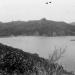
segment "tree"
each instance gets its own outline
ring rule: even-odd
[[[63,48],[57,49],[55,46],[55,49],[53,53],[51,54],[53,55],[49,55],[49,59],[48,59],[50,63],[54,63],[60,59],[65,52],[66,50],[66,48],[62,49]]]

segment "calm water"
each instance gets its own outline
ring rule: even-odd
[[[33,53],[38,53],[40,57],[41,56],[47,58],[48,58],[48,55],[52,53],[56,46],[57,49],[62,48],[62,49],[66,48],[66,51],[63,57],[61,58],[60,63],[61,64],[63,64],[66,69],[70,70],[74,70],[75,72],[75,41],[70,41],[71,39],[75,39],[74,35],[72,38],[71,36],[65,37],[38,37],[28,36],[22,37],[24,36],[20,36],[18,37],[3,38],[0,38],[0,42],[5,44],[11,46],[22,49],[25,51]]]

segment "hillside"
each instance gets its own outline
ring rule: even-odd
[[[47,68],[47,63],[45,59],[38,56],[38,54],[34,54],[28,53],[16,48],[13,48],[9,46],[4,45],[0,43],[0,75],[26,75],[24,74],[29,75],[26,73],[32,73],[36,72],[37,69],[36,66],[38,62],[42,67],[43,64],[44,68],[46,66]]]
[[[75,22],[73,22],[69,24],[74,25],[75,25]]]
[[[6,36],[21,36],[19,35],[26,36],[68,36],[69,35],[74,36],[75,34],[75,26],[73,26],[64,22],[59,22],[43,19],[39,20],[36,20],[24,22],[25,21],[15,21],[6,23],[2,23],[1,21],[0,26],[0,35],[1,37]]]
[[[75,75],[71,72],[66,72],[68,71],[64,70],[63,66],[56,63],[51,63],[47,60],[49,59],[45,59],[40,57],[39,56],[38,54],[34,54],[25,52],[22,50],[15,48],[13,48],[9,46],[4,45],[0,43],[0,75],[54,75],[55,72],[56,74],[57,75],[64,75],[62,74],[67,75]]]

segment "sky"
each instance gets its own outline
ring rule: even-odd
[[[25,21],[34,20],[38,20],[44,18],[48,19],[49,20],[60,21],[64,21],[69,23],[70,22],[75,22],[75,0],[0,0],[0,21],[4,22],[15,21]],[[49,4],[44,4],[48,1],[49,1],[53,2]]]

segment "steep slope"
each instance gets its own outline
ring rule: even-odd
[[[54,75],[55,71],[57,75],[63,75],[61,74],[70,75],[75,75],[70,72],[66,72],[68,71],[64,70],[63,66],[56,63],[51,63],[46,59],[39,57],[38,54],[34,54],[28,53],[16,48],[13,48],[9,46],[4,45],[0,43],[0,75]]]

